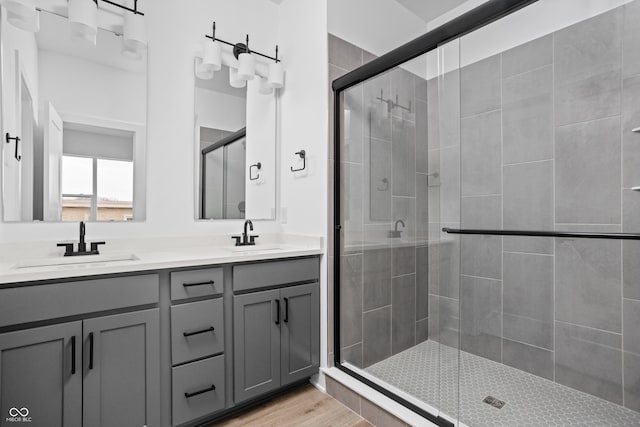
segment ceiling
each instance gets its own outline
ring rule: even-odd
[[[466,2],[468,0],[445,0],[447,1],[439,0],[394,0],[422,19],[426,23],[427,23]]]

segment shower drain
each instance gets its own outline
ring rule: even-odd
[[[502,409],[505,405],[507,403],[496,398],[491,396],[488,396],[483,399],[483,402],[488,404],[498,409]]]

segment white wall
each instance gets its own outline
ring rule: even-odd
[[[287,0],[281,4],[279,17],[281,25],[279,38],[284,41],[282,55],[287,72],[285,79],[285,88],[282,92],[280,102],[282,119],[280,132],[281,152],[281,206],[286,212],[282,227],[285,232],[309,234],[326,237],[327,223],[328,151],[328,93],[327,0]],[[326,366],[326,326],[327,271],[326,256],[322,258],[321,273],[321,363]],[[299,158],[293,154],[301,149],[305,149],[307,154],[307,171],[292,173],[290,167],[299,165]]]
[[[217,36],[230,40],[244,40],[246,33],[251,33],[251,48],[272,53],[277,42],[283,47],[292,41],[289,37],[279,40],[278,35],[278,6],[266,0],[163,0],[144,3],[144,11],[146,15],[149,41],[148,83],[147,184],[147,220],[139,223],[93,223],[88,226],[88,239],[222,234],[230,234],[241,230],[241,221],[195,222],[195,195],[193,173],[195,167],[193,110],[194,106],[194,77],[193,68],[194,46],[203,40],[204,34],[210,34],[212,20],[217,20]],[[0,227],[0,242],[57,240],[76,238],[78,224],[24,224],[2,223]],[[259,233],[279,232],[281,228],[278,221],[257,222],[255,230]],[[283,109],[281,119],[286,129],[291,119],[286,116],[291,112]],[[292,67],[289,71],[292,76],[299,72]],[[326,38],[326,26],[321,35]],[[292,24],[284,21],[285,26]]]

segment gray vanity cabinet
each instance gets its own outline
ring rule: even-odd
[[[127,426],[137,427],[144,426],[156,426],[160,424],[159,392],[160,384],[158,375],[159,369],[159,309],[147,310],[88,319],[83,322],[83,370],[84,374],[83,395],[83,426]]]
[[[235,396],[236,404],[315,374],[319,366],[319,297],[318,282],[234,296],[234,366]]]
[[[280,293],[283,303],[283,321],[281,329],[281,385],[285,385],[308,377],[316,373],[319,365],[319,287],[317,283],[295,286],[280,289]]]
[[[280,294],[280,290],[270,290],[235,296],[234,300],[234,371],[235,397],[236,403],[252,398],[276,389],[280,386],[280,325],[282,321],[278,307]]]
[[[66,323],[0,334],[0,426],[22,425],[56,427],[72,427],[81,426],[81,400],[82,390],[81,345],[82,321]],[[31,418],[31,422],[27,423],[7,420],[15,415],[22,420],[21,414]]]

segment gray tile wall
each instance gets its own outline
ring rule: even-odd
[[[341,212],[343,229],[341,249],[340,275],[341,351],[342,360],[361,367],[366,367],[427,339],[429,335],[429,249],[413,241],[426,239],[429,227],[429,163],[427,114],[427,81],[403,69],[395,69],[345,91],[343,109],[347,111],[344,116],[343,143],[341,147]],[[370,53],[329,34],[329,83],[340,76],[374,58]],[[399,226],[404,242],[390,238],[388,232],[394,228],[397,220],[405,223]],[[411,111],[396,107],[389,111],[387,105],[375,98],[396,99],[398,103]],[[333,223],[328,230],[330,255],[333,250]],[[329,175],[333,176],[334,154],[330,148]],[[329,275],[331,280],[334,259],[330,256]],[[329,360],[333,360],[333,347],[330,336]],[[333,206],[330,202],[329,218],[333,219]],[[328,315],[332,321],[333,312],[330,306]],[[333,284],[330,279],[330,303]],[[331,335],[333,325],[330,321],[329,330]],[[329,126],[333,127],[332,112]]]
[[[630,189],[640,185],[640,134],[631,132],[640,122],[640,0],[460,69],[459,77],[452,73],[428,82],[430,102],[454,112],[438,118],[436,110],[429,110],[429,145],[432,170],[440,173],[440,191],[428,193],[430,208],[440,203],[439,218],[433,215],[431,221],[454,225],[459,221],[467,228],[640,232],[640,193]],[[459,317],[461,349],[468,351],[640,411],[640,243],[630,242],[537,238],[512,238],[465,236],[461,243],[460,281],[456,269],[457,240],[439,246],[438,262],[432,262],[430,290],[431,337],[449,345],[456,344]],[[459,117],[459,145],[452,124],[442,122]],[[457,79],[460,84],[459,109],[455,105]]]

